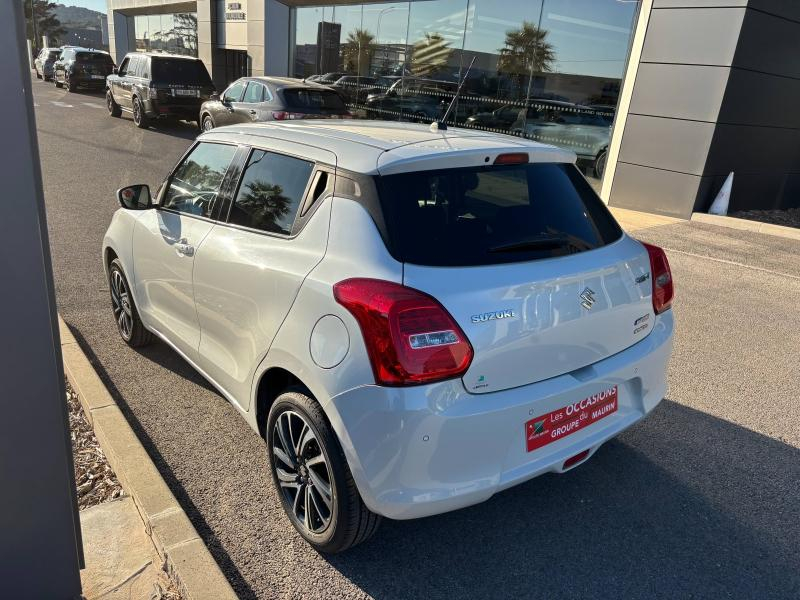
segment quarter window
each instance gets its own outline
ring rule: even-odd
[[[257,149],[252,152],[244,172],[238,192],[229,217],[229,223],[257,229],[267,232],[289,235],[313,167],[314,163]]]
[[[228,167],[236,151],[236,146],[210,143],[200,143],[190,153],[172,175],[162,203],[162,207],[185,213],[205,217],[209,217]]]

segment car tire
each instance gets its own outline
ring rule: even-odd
[[[112,303],[112,308],[118,331],[123,340],[132,348],[144,346],[152,342],[154,338],[153,334],[145,328],[141,321],[126,277],[119,259],[114,259],[109,266],[109,286]]]
[[[115,117],[120,117],[122,112],[121,108],[115,101],[112,94],[111,90],[107,90],[106,95],[106,99],[108,111],[110,116]]]
[[[598,179],[602,179],[605,170],[607,157],[607,149],[603,149],[598,155],[595,161],[593,169],[594,170],[594,174]]]
[[[201,125],[200,127],[201,131],[208,131],[212,130],[215,126],[213,119],[210,115],[204,115],[201,119]]]
[[[52,79],[56,88],[62,88],[63,86],[63,84],[59,82],[54,74]]]
[[[133,119],[136,126],[144,129],[148,127],[148,119],[144,112],[144,108],[139,98],[134,96],[133,103]]]
[[[291,389],[278,396],[270,409],[265,436],[267,442],[270,468],[276,491],[288,518],[300,535],[320,553],[338,553],[367,540],[377,531],[382,518],[368,509],[360,497],[342,449],[319,404],[303,390]]]
[[[65,83],[67,88],[69,92],[75,92],[77,89],[77,84],[76,84],[65,78]]]
[[[38,79],[43,79],[43,75],[38,71],[38,68],[35,68],[35,72],[37,80]]]

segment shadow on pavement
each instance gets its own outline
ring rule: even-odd
[[[228,554],[219,542],[214,531],[197,508],[132,411],[95,354],[78,329],[68,324],[70,330],[83,351],[96,371],[160,473],[224,573],[241,598],[257,598],[255,593],[243,577]],[[163,342],[158,341],[137,351],[150,360],[158,361],[160,365],[193,382],[217,393],[206,380],[195,371],[176,353]]]
[[[797,500],[800,486],[800,450],[725,421],[666,400],[650,418],[601,449],[590,462],[565,475],[546,475],[500,494],[482,505],[418,521],[385,521],[374,539],[342,555],[327,557],[330,563],[367,594],[379,599],[398,598],[795,598],[800,597],[800,513]]]

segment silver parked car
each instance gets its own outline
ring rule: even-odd
[[[60,58],[62,50],[61,48],[43,48],[34,60],[34,68],[36,77],[45,81],[49,81],[52,79],[54,72],[54,63]]]
[[[322,552],[339,552],[372,536],[383,516],[395,519],[423,517],[472,505],[546,472],[564,473],[589,460],[602,444],[645,417],[664,397],[673,333],[671,273],[664,251],[627,237],[575,166],[574,153],[522,139],[464,129],[432,130],[423,125],[362,121],[300,121],[235,125],[202,133],[152,197],[147,186],[133,185],[117,191],[120,204],[104,239],[102,253],[119,334],[131,347],[159,338],[176,350],[223,394],[266,442],[273,481],[288,518],[307,541]]]

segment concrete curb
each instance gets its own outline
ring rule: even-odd
[[[237,596],[183,510],[171,492],[125,418],[59,314],[60,335],[65,373],[73,389],[77,393],[87,418],[92,425],[101,446],[124,489],[133,499],[146,530],[162,560],[166,560],[187,600],[235,600]]]
[[[691,221],[726,227],[736,229],[756,232],[764,234],[796,240],[800,240],[800,229],[791,227],[777,225],[744,219],[703,213],[692,213]]]

